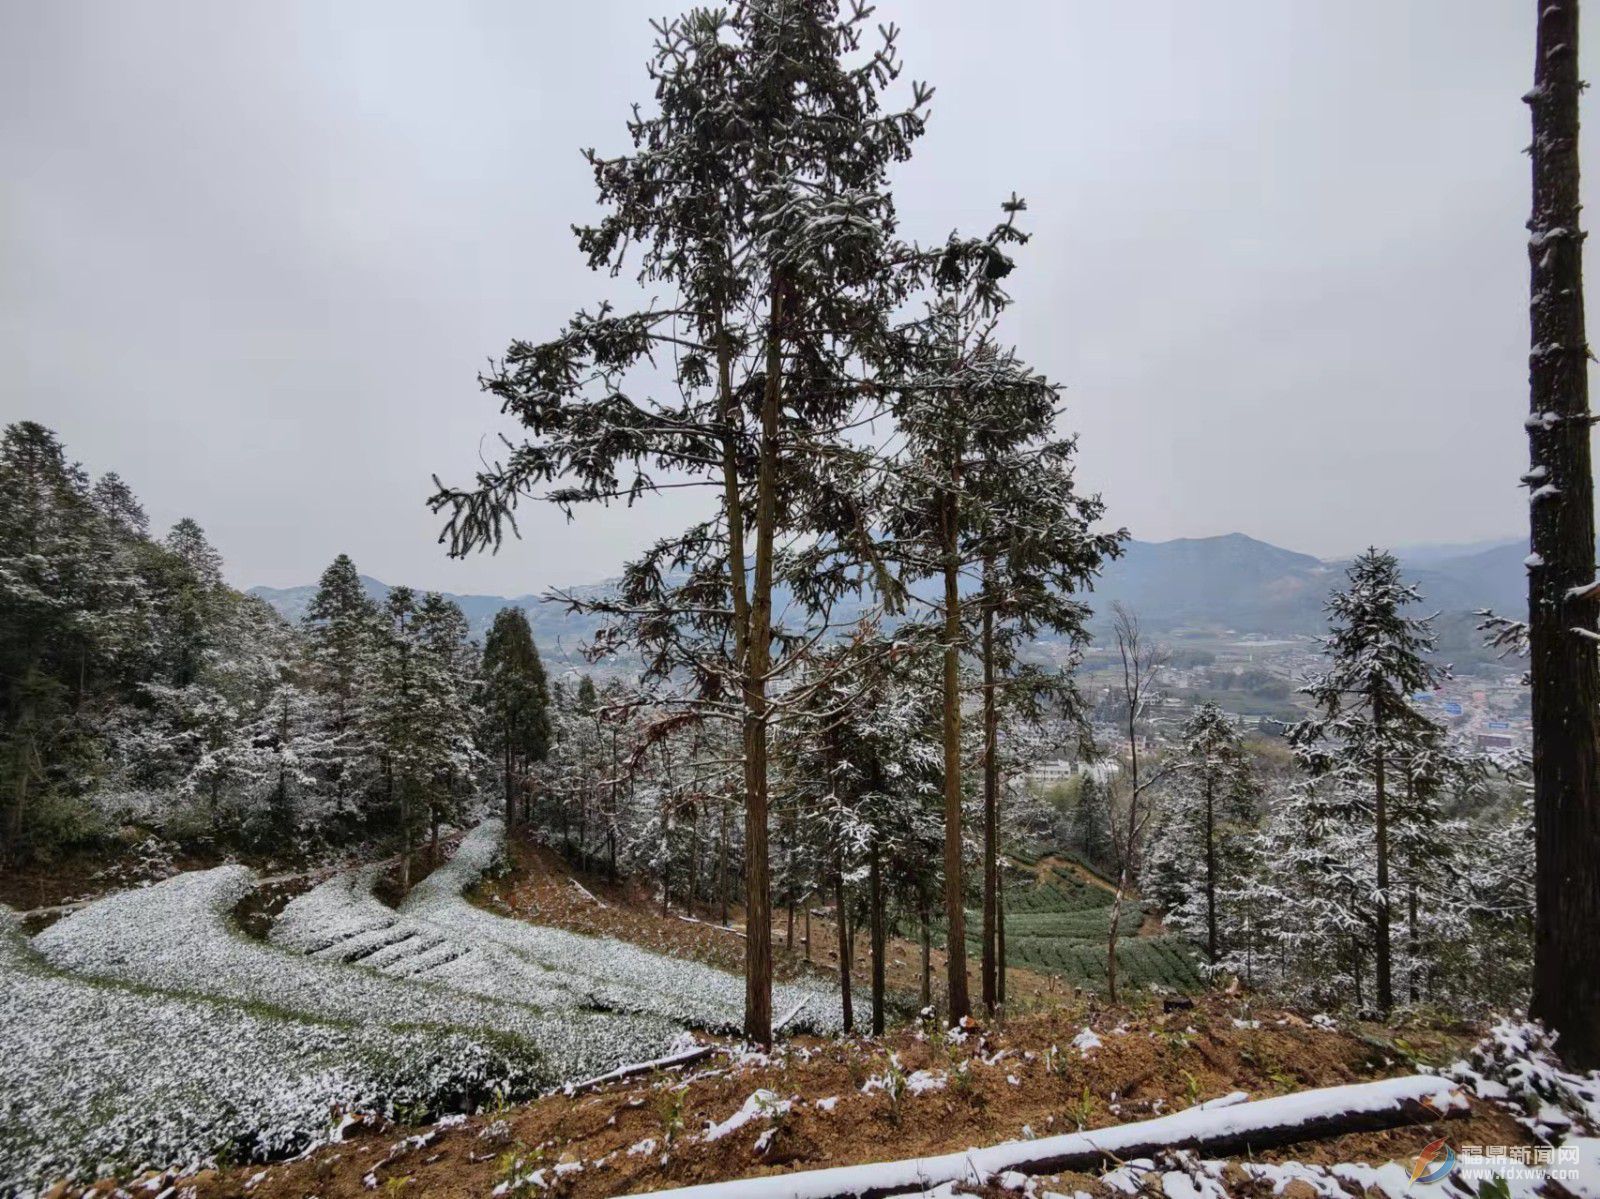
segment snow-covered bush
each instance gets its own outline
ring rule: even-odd
[[[680,1030],[668,1021],[567,1010],[545,1012],[529,1005],[463,994],[425,981],[392,979],[370,970],[300,955],[250,940],[231,923],[230,912],[255,883],[251,871],[238,865],[180,875],[151,887],[110,896],[68,917],[35,938],[34,947],[54,966],[86,975],[257,1005],[300,1016],[401,1028],[428,1026],[471,1033],[490,1051],[499,1050],[552,1085],[662,1053]]]
[[[535,1084],[537,1063],[472,1036],[434,1030],[396,1030],[298,1018],[197,996],[179,996],[61,974],[28,949],[10,912],[0,908],[0,1164],[0,1194],[28,1194],[63,1176],[97,1177],[108,1170],[162,1167],[218,1157],[252,1158],[282,1155],[334,1135],[340,1111],[429,1112],[469,1106],[493,1093],[526,1091]]]
[[[1496,1022],[1487,1035],[1474,1047],[1467,1060],[1457,1062],[1443,1073],[1470,1086],[1479,1097],[1520,1107],[1526,1114],[1524,1122],[1542,1138],[1572,1130],[1593,1135],[1600,1127],[1600,1071],[1583,1076],[1565,1069],[1556,1054],[1554,1036],[1538,1023],[1502,1018]]]

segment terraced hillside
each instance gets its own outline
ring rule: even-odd
[[[16,915],[0,907],[0,1062],[0,1195],[43,1193],[54,1179],[212,1159],[265,1159],[337,1137],[353,1111],[405,1118],[473,1110],[488,1101],[527,1095],[668,1054],[699,1033],[737,1030],[744,988],[737,975],[621,942],[505,918],[471,905],[462,893],[499,862],[504,829],[488,820],[464,837],[455,856],[420,882],[396,909],[374,895],[382,864],[339,875],[292,900],[259,940],[242,929],[237,914],[262,881],[239,864],[186,873],[89,903],[27,941]],[[803,979],[774,989],[790,1030],[828,1034],[843,1024],[837,997],[823,984]]]
[[[1106,987],[1106,949],[1115,893],[1080,866],[1048,857],[1027,865],[1028,877],[1006,887],[1006,957],[1008,964],[1056,976],[1070,985],[1096,989]],[[1145,927],[1145,914],[1139,901],[1123,900],[1118,958],[1119,983],[1139,987],[1159,986],[1183,993],[1203,989],[1194,949],[1182,938]],[[981,913],[973,912],[967,919],[969,953],[978,954],[981,943]]]

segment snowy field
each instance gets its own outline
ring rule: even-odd
[[[584,935],[501,917],[466,902],[462,892],[498,861],[503,850],[503,826],[492,819],[478,826],[464,838],[454,858],[415,887],[400,908],[401,916],[462,944],[508,952],[547,975],[557,973],[584,994],[586,1003],[609,1010],[657,1015],[681,1024],[712,1031],[735,1033],[743,1026],[744,984],[742,977],[703,964],[654,953],[616,939]],[[833,988],[817,984],[775,985],[772,1005],[779,1017],[799,1008],[788,1029],[824,1034],[842,1030],[843,1020],[839,997]]]
[[[430,1111],[466,1104],[497,1091],[523,1092],[538,1083],[542,1066],[534,1057],[476,1037],[433,1029],[406,1030],[300,1018],[260,1005],[226,1002],[62,974],[27,947],[10,912],[0,909],[0,1167],[0,1194],[27,1193],[64,1174],[95,1178],[104,1167],[282,1155],[334,1135],[342,1111]]]
[[[337,876],[288,904],[263,944],[242,933],[231,914],[257,882],[241,865],[194,872],[94,902],[26,942],[9,912],[0,919],[0,1056],[0,1193],[26,1192],[56,1175],[284,1154],[336,1134],[340,1111],[440,1112],[583,1078],[670,1052],[691,1028],[727,1033],[740,1027],[744,983],[725,971],[648,952],[622,942],[529,925],[472,907],[463,893],[501,859],[504,828],[490,821],[466,836],[455,857],[416,886],[397,912],[372,894],[382,870],[373,866]],[[774,994],[779,1014],[800,1009],[790,1026],[828,1033],[842,1026],[837,997],[823,987],[786,986]]]
[[[371,894],[380,872],[371,868],[335,878],[288,904],[271,933],[272,944],[308,955],[317,962],[356,963],[393,978],[419,980],[479,996],[532,1003],[547,1009],[595,1009],[715,1032],[736,1033],[742,1026],[744,987],[742,978],[708,966],[653,953],[611,938],[587,936],[497,916],[467,902],[463,893],[501,859],[504,827],[489,820],[466,835],[454,857],[417,885],[396,912]],[[827,1034],[843,1027],[838,996],[823,986],[776,986],[773,1004],[780,1015],[799,1008],[790,1028]]]

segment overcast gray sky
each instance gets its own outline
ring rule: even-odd
[[[422,586],[513,594],[613,575],[624,555],[685,519],[679,498],[565,522],[552,511],[524,516],[525,542],[463,563],[446,560],[423,502],[433,473],[465,480],[485,433],[501,427],[475,373],[513,337],[543,338],[602,289],[580,260],[568,227],[596,212],[579,146],[621,151],[629,103],[650,98],[643,67],[662,0],[272,3],[0,0],[0,418],[47,422],[91,471],[121,471],[161,523],[189,513],[207,528],[240,585],[307,583],[341,550],[369,574]],[[907,231],[937,239],[952,225],[986,229],[1012,189],[1028,199],[1035,238],[1018,278],[1009,332],[1027,357],[1065,385],[1086,483],[1104,491],[1112,519],[1145,540],[1238,531],[1328,556],[1372,542],[1461,541],[1518,532],[1526,514],[1516,481],[1525,461],[1527,115],[1534,9],[1532,0],[884,0],[880,15],[903,24],[907,73],[937,86],[931,129],[896,184]]]

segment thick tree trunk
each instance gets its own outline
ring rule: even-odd
[[[966,963],[962,847],[962,789],[960,747],[959,647],[961,639],[961,622],[957,546],[959,511],[954,490],[944,499],[944,526],[946,561],[944,572],[944,629],[943,688],[944,846],[948,1019],[952,1027],[971,1014]]]
[[[872,959],[871,990],[872,1014],[872,1033],[880,1036],[885,1030],[885,983],[886,971],[885,954],[886,944],[884,902],[881,866],[881,850],[875,835],[869,853],[870,938]]]
[[[1600,699],[1600,670],[1591,638],[1596,613],[1594,508],[1580,225],[1578,0],[1538,0],[1535,87],[1527,97],[1532,109],[1532,147],[1530,416],[1527,421],[1531,463],[1529,474],[1532,553],[1528,560],[1536,852],[1535,972],[1531,1013],[1559,1034],[1558,1049],[1569,1064],[1586,1069],[1600,1066],[1600,904],[1600,782],[1597,776],[1596,712]]]
[[[782,380],[781,332],[784,318],[781,280],[773,280],[766,354],[766,378],[762,404],[755,532],[756,540],[744,677],[745,706],[746,858],[745,868],[747,917],[745,1037],[761,1046],[772,1044],[771,982],[772,942],[768,829],[767,676],[771,663],[771,632],[778,455],[778,427]]]
[[[986,561],[984,566],[985,600],[982,622],[983,695],[982,704],[984,759],[983,782],[983,847],[984,859],[981,970],[982,999],[986,1011],[992,1016],[999,1001],[997,953],[998,821],[998,762],[997,757],[998,723],[994,653],[993,614],[988,597],[993,575],[993,564]]]

